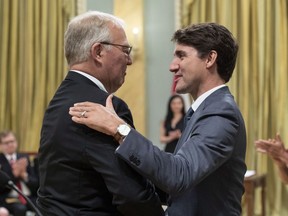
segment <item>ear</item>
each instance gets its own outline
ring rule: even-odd
[[[103,47],[100,43],[94,43],[91,48],[90,50],[92,58],[95,59],[100,59],[102,55]]]
[[[217,56],[218,56],[216,51],[215,50],[211,50],[208,55],[207,58],[206,62],[206,66],[207,68],[211,68],[212,66],[216,64],[216,62]]]

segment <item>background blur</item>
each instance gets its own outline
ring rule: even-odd
[[[240,48],[236,68],[229,84],[230,89],[234,96],[245,119],[247,132],[247,153],[246,160],[248,169],[255,169],[259,174],[267,172],[267,186],[266,215],[279,216],[288,215],[288,206],[287,189],[279,180],[277,170],[271,161],[266,157],[255,152],[254,143],[256,139],[274,137],[278,131],[288,146],[288,111],[287,107],[288,99],[288,76],[287,72],[288,56],[288,0],[282,0],[102,0],[0,0],[0,130],[9,129],[13,130],[18,136],[21,151],[35,152],[38,148],[41,125],[44,111],[59,84],[68,71],[63,52],[63,35],[70,18],[87,10],[97,10],[110,13],[120,17],[126,22],[126,30],[128,38],[133,47],[133,64],[128,69],[125,83],[116,94],[127,102],[132,111],[137,129],[153,141],[159,148],[163,147],[159,141],[159,133],[160,123],[166,112],[166,107],[171,91],[173,77],[169,70],[169,63],[172,58],[174,45],[170,40],[173,33],[177,28],[200,22],[217,22],[226,26],[238,40]],[[256,204],[255,215],[259,215],[260,209],[259,192],[256,197]]]

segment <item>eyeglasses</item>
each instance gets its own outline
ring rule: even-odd
[[[13,140],[8,140],[4,142],[0,142],[0,144],[6,145],[15,143],[16,141],[16,139],[11,139]]]
[[[130,54],[132,50],[132,46],[124,45],[117,44],[106,42],[100,42],[100,44],[109,45],[110,45],[120,48],[118,47],[122,47],[121,52],[122,50],[125,54],[130,55]]]

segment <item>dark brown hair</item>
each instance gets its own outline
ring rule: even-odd
[[[201,23],[199,24],[195,24],[182,29],[177,30],[172,37],[172,41],[181,44],[193,47],[197,50],[200,58],[203,58],[208,55],[211,50],[216,51],[218,56],[216,60],[218,73],[225,82],[229,81],[232,75],[236,62],[238,49],[238,45],[236,40],[233,36],[231,32],[225,27],[221,25],[214,23]]]

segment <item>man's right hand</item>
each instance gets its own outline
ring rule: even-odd
[[[86,125],[87,126],[93,129],[112,136],[116,134],[118,125],[126,123],[116,114],[116,113],[114,109],[112,101],[113,96],[111,93],[106,100],[106,107],[105,107],[100,104],[89,102],[82,102],[74,104],[74,106],[70,108],[69,113],[72,117],[72,120],[77,123]]]

